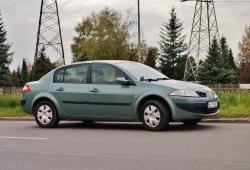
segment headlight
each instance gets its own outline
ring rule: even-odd
[[[176,90],[169,94],[171,96],[176,96],[191,97],[199,97],[199,96],[195,91],[187,90]]]
[[[218,98],[218,96],[215,92],[215,90],[214,92],[211,88],[211,91],[215,98]]]

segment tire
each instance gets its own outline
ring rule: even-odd
[[[195,125],[201,122],[201,119],[194,119],[192,120],[187,120],[181,121],[186,125]]]
[[[52,128],[57,126],[59,122],[59,118],[56,110],[54,105],[49,101],[42,101],[36,106],[34,115],[35,117],[36,123],[37,123],[39,127],[44,128]]]
[[[170,114],[169,110],[163,102],[156,100],[152,100],[144,103],[141,110],[141,116],[144,127],[148,130],[153,131],[160,131],[164,130],[168,127],[169,123]]]

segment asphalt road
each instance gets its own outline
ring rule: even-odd
[[[191,170],[199,169],[216,170],[225,169],[242,170],[240,169],[250,170],[250,124],[204,124],[188,127],[181,124],[177,124],[171,125],[169,130],[164,132],[149,132],[144,130],[142,125],[126,123],[121,124],[113,123],[99,123],[92,125],[87,125],[77,122],[65,122],[55,129],[39,129],[33,121],[21,122],[23,121],[0,121],[0,169],[3,170],[71,170],[77,169],[82,170],[145,170],[176,170],[180,169]]]

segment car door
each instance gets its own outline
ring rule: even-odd
[[[88,79],[89,65],[87,64],[81,64],[79,65],[75,65],[62,68],[56,71],[54,75],[54,82],[50,89],[51,89],[52,93],[56,98],[64,112],[66,114],[69,116],[78,116],[83,117],[90,116],[90,107],[88,103],[89,95],[89,88]]]
[[[116,78],[128,78],[122,71],[112,65],[95,63],[91,65],[91,82],[89,86],[90,91],[89,98],[91,110],[91,115],[99,117],[122,118],[128,117],[131,112],[134,95],[134,86],[130,86],[122,85],[116,83]]]

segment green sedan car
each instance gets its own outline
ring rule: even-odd
[[[55,69],[44,76],[38,81],[27,83],[22,90],[22,94],[21,105],[26,113],[34,115],[36,121],[39,126],[43,128],[51,128],[57,126],[60,120],[80,120],[84,122],[103,121],[125,121],[142,122],[146,129],[154,131],[158,131],[166,129],[170,122],[175,122],[180,121],[186,124],[197,124],[204,118],[216,115],[219,110],[219,101],[217,96],[213,90],[203,85],[170,79],[155,69],[139,63],[128,61],[89,61],[65,66]]]

